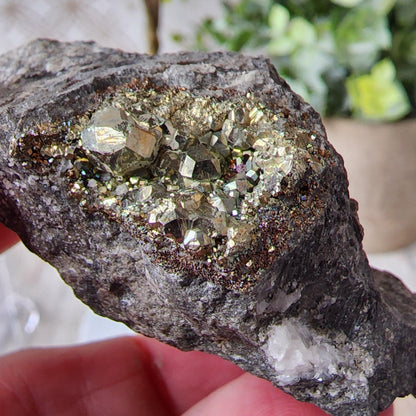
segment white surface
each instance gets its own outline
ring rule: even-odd
[[[369,254],[368,256],[370,264],[373,267],[382,270],[388,271],[401,278],[401,279],[411,291],[416,293],[416,242],[409,246],[395,251],[387,253]]]
[[[77,0],[0,0],[0,54],[37,38],[54,38],[62,41],[85,40],[94,40],[104,46],[119,48],[129,51],[142,52],[147,52],[146,27],[146,20],[144,4],[143,0]],[[212,17],[218,16],[220,12],[220,0],[172,0],[162,5],[160,15],[160,52],[174,52],[184,48],[172,40],[172,34],[178,32],[187,36],[192,35],[195,23],[208,14]]]
[[[0,287],[5,288],[5,284],[9,286],[8,295],[12,303],[16,296],[32,308],[39,313],[39,324],[32,330],[27,326],[30,315],[21,310],[17,320],[12,307],[8,314],[1,317],[0,326],[3,332],[7,332],[8,336],[0,345],[0,353],[3,353],[26,347],[35,346],[61,345],[75,342],[78,337],[78,331],[82,314],[90,309],[75,298],[71,288],[61,280],[56,270],[26,249],[24,245],[20,243],[1,255],[0,270]],[[21,300],[15,306],[22,305]]]
[[[83,315],[78,331],[77,342],[88,342],[107,339],[125,335],[131,335],[135,333],[125,325],[97,315],[90,311],[86,311]]]

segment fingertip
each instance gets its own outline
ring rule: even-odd
[[[379,416],[393,416],[394,414],[394,407],[392,404],[390,407],[380,413]]]
[[[0,252],[2,252],[8,249],[18,242],[20,241],[20,239],[18,235],[14,232],[5,226],[1,223],[0,224]]]

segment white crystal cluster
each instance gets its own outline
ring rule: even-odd
[[[334,346],[326,339],[312,331],[305,325],[295,318],[283,320],[280,325],[272,325],[269,329],[266,342],[263,347],[270,363],[276,371],[276,377],[281,385],[289,385],[294,384],[303,379],[314,379],[321,381],[329,378],[333,375],[339,374],[339,367],[346,362],[345,354]]]

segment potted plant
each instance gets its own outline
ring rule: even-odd
[[[224,49],[267,55],[291,87],[315,107],[325,119],[329,139],[343,156],[349,173],[351,195],[360,202],[359,216],[365,230],[364,245],[368,251],[388,251],[408,244],[416,240],[416,11],[413,0],[239,0],[223,3],[224,13],[221,19],[206,19],[197,26],[196,47],[200,49]]]

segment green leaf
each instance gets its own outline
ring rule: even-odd
[[[288,10],[284,7],[278,4],[272,5],[268,19],[268,23],[272,33],[272,37],[276,37],[284,33],[288,25],[290,19],[290,15]]]
[[[310,102],[315,109],[320,112],[325,111],[325,99],[327,92],[327,87],[323,79],[323,74],[333,63],[332,58],[318,48],[309,46],[305,46],[300,48],[292,55],[291,64],[294,69],[293,73],[296,78],[302,80],[310,92],[309,98]]]
[[[336,29],[337,55],[340,63],[347,65],[353,72],[368,72],[378,58],[381,51],[388,49],[391,45],[391,35],[388,24],[387,18],[374,12],[371,8],[365,7],[358,7],[349,11]]]
[[[207,19],[204,23],[203,28],[214,40],[220,44],[224,44],[226,43],[228,38],[227,38],[226,34],[219,30],[215,27],[215,22],[211,19]]]
[[[305,19],[301,17],[294,17],[291,22],[288,31],[288,36],[294,40],[297,44],[303,45],[312,44],[316,42],[317,38],[315,27]]]
[[[394,65],[390,60],[386,59],[384,59],[375,65],[372,70],[371,73],[372,78],[380,82],[389,82],[394,81],[396,75],[396,71]]]
[[[239,51],[250,41],[253,36],[253,31],[249,29],[243,29],[237,33],[234,37],[228,40],[228,46],[230,50],[235,51]]]
[[[346,82],[346,86],[354,115],[364,119],[382,121],[392,121],[397,120],[405,116],[410,111],[411,107],[406,93],[401,83],[396,80],[395,75],[395,69],[393,63],[387,59],[380,62],[374,66],[370,74],[349,77]]]

